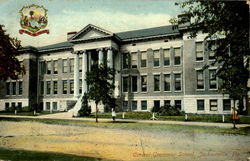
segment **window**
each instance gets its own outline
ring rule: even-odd
[[[50,94],[51,92],[51,82],[49,81],[47,81],[47,94]]]
[[[128,111],[128,101],[123,101],[123,111]]]
[[[132,110],[137,110],[137,101],[132,101]]]
[[[147,101],[141,101],[141,110],[147,110]]]
[[[164,100],[164,106],[170,106],[171,105],[170,102],[172,101],[168,100]]]
[[[44,82],[40,82],[40,94],[43,95],[44,93]]]
[[[217,89],[217,80],[215,74],[216,74],[216,70],[214,68],[213,70],[209,70],[209,85],[210,89]]]
[[[21,95],[22,95],[23,91],[23,89],[22,84],[23,86],[22,81],[19,81],[18,84],[18,94]]]
[[[124,53],[122,59],[123,57],[123,69],[127,69],[129,65],[129,54],[128,53]]]
[[[63,73],[67,73],[67,59],[63,59],[63,68],[62,66]]]
[[[164,74],[164,91],[170,91],[170,85],[171,81],[170,83],[171,79],[170,74]]]
[[[181,55],[180,48],[175,48],[174,51],[174,65],[180,65],[181,63]]]
[[[154,107],[156,107],[160,108],[160,101],[159,100],[155,100],[154,103]]]
[[[229,99],[224,99],[223,102],[223,111],[230,111],[231,109],[231,100]]]
[[[74,80],[70,80],[70,94],[73,94],[74,92]]]
[[[204,77],[203,70],[197,70],[197,89],[204,89]]]
[[[131,68],[137,68],[138,64],[138,60],[137,53],[132,53],[131,56]]]
[[[141,52],[141,65],[142,69],[143,67],[147,67],[147,52]]]
[[[196,61],[202,61],[204,56],[203,51],[203,42],[196,42]]]
[[[210,100],[210,111],[217,111],[218,109],[217,104],[217,100]]]
[[[82,79],[80,79],[79,82],[79,94],[82,94]]]
[[[180,110],[181,110],[181,100],[175,100],[175,107]]]
[[[123,82],[122,80],[123,86],[123,92],[128,92],[128,88],[129,84],[128,85],[129,81],[128,83],[129,77],[125,76],[127,77],[123,77]]]
[[[82,58],[79,58],[79,72],[82,72]]]
[[[62,81],[63,85],[63,94],[67,94],[67,80],[64,80]]]
[[[15,106],[15,102],[12,102],[11,105],[12,109],[13,108],[17,107]]]
[[[160,54],[159,50],[157,50],[153,52],[154,56],[154,67],[159,67],[160,65]]]
[[[214,60],[215,58],[215,54],[216,46],[214,45],[212,45],[210,50],[208,52],[208,59],[210,60]]]
[[[7,101],[5,104],[5,109],[6,111],[9,107],[10,105]]]
[[[53,106],[53,110],[57,110],[57,102],[53,102],[52,104]]]
[[[48,61],[47,64],[47,74],[51,74],[52,70],[51,61]]]
[[[53,66],[53,68],[54,74],[58,74],[58,62],[59,61],[55,60]]]
[[[74,59],[70,59],[70,72],[74,72]]]
[[[22,108],[22,102],[18,102],[17,105],[17,106],[19,109]]]
[[[6,95],[10,95],[10,82],[6,82]]]
[[[45,74],[46,72],[46,65],[45,61],[41,61],[40,63],[39,61],[40,74]]]
[[[132,92],[137,92],[137,76],[133,76],[131,77],[132,79],[131,81],[132,85]]]
[[[204,109],[204,100],[197,100],[197,110],[199,111],[203,111]]]
[[[164,66],[169,66],[170,64],[170,50],[168,49],[164,49],[163,54],[164,52]]]
[[[12,82],[12,94],[15,95],[16,95],[16,82]]]
[[[58,94],[58,85],[57,81],[53,81],[53,92],[54,94]]]
[[[46,110],[50,110],[50,102],[46,102]]]
[[[147,90],[147,76],[141,76],[141,90],[142,92],[146,92]]]
[[[160,91],[160,75],[154,75],[154,91]]]
[[[174,74],[175,86],[175,91],[180,91],[181,89],[181,74]]]

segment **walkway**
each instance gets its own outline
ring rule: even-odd
[[[219,127],[228,128],[232,128],[232,123],[222,123],[208,122],[204,122],[180,121],[168,121],[150,120],[140,120],[122,119],[116,119],[117,122],[122,121],[132,122],[145,123],[167,124],[184,125],[203,126]],[[90,121],[95,121],[95,118],[76,118],[72,117],[72,113],[70,112],[61,112],[63,113],[58,113],[45,115],[35,116],[26,116],[8,115],[0,115],[0,117],[11,118],[23,118],[42,119],[52,119],[67,120],[71,120]],[[99,122],[110,121],[112,120],[110,116],[110,119],[106,118],[98,118],[98,120]],[[250,127],[250,124],[238,124],[237,127]]]

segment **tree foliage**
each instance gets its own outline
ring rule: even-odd
[[[216,74],[223,82],[218,90],[225,94],[229,94],[230,98],[234,100],[242,100],[242,98],[247,96],[249,89],[247,86],[247,82],[249,78],[249,73],[248,69],[249,65],[249,7],[245,1],[218,1],[212,0],[208,1],[200,0],[188,0],[184,2],[177,3],[183,10],[184,13],[191,22],[190,26],[187,28],[190,32],[190,37],[196,37],[198,33],[203,33],[207,34],[205,39],[209,43],[207,44],[208,50],[213,50],[215,53],[215,61],[212,65],[216,64],[220,66],[219,67]],[[178,22],[183,24],[187,19],[183,19]],[[172,22],[175,22],[172,18]]]
[[[96,106],[96,122],[98,122],[97,114],[98,110],[98,104],[101,103],[105,104],[109,104],[114,101],[113,93],[115,86],[113,81],[115,72],[114,70],[102,64],[101,65],[95,64],[91,67],[91,71],[87,72],[86,79],[87,84],[89,88],[86,94],[87,94],[88,99],[92,100],[95,102]]]
[[[24,74],[25,72],[24,66],[22,65],[16,57],[17,56],[21,53],[19,51],[21,48],[21,42],[17,38],[13,38],[9,37],[10,36],[5,33],[6,31],[2,28],[5,26],[1,25],[0,26],[0,80],[6,80],[9,78],[13,79],[17,79],[19,74]]]

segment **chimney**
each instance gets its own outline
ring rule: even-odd
[[[68,32],[67,35],[67,40],[68,40],[72,37],[78,32],[74,31],[72,32]]]

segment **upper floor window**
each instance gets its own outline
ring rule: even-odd
[[[157,50],[153,52],[154,58],[154,67],[156,67],[160,66],[160,54],[159,50]]]
[[[42,82],[44,81],[40,82],[40,94],[43,95],[44,93],[44,82]]]
[[[59,73],[58,72],[58,62],[59,61],[55,60],[53,66],[54,75],[55,74]]]
[[[62,89],[63,87],[62,91],[63,89],[63,94],[67,94],[67,80],[63,80],[62,83]]]
[[[180,65],[181,63],[181,52],[180,48],[174,48],[174,65]]]
[[[10,82],[6,82],[6,95],[10,95],[11,92],[9,91],[11,91],[10,86]]]
[[[215,55],[216,45],[211,45],[211,47],[208,51],[208,59],[210,60],[214,60],[215,59]]]
[[[137,68],[138,64],[138,60],[137,53],[131,53],[131,68]]]
[[[70,80],[70,94],[73,94],[74,92],[74,80]]]
[[[48,61],[47,64],[47,74],[51,74],[52,70],[52,68],[51,61]]]
[[[16,82],[12,82],[12,94],[15,95],[16,95]]]
[[[170,64],[170,50],[168,49],[164,49],[163,53],[164,51],[164,66],[169,66]]]
[[[170,87],[171,79],[170,74],[164,74],[164,91],[170,91]]]
[[[53,81],[53,94],[58,94],[58,85],[57,81]]]
[[[22,88],[23,84],[22,81],[19,81],[18,84],[18,94],[21,95],[22,95],[23,91],[23,86]]]
[[[63,63],[61,64],[63,64],[62,69],[63,73],[67,73],[68,68],[67,70],[68,63],[67,65],[67,59],[63,59]]]
[[[74,72],[74,59],[72,59],[74,58],[70,59],[70,72]]]
[[[131,78],[132,88],[132,92],[137,92],[137,79],[138,81],[137,76],[132,76]]]
[[[154,91],[160,91],[160,75],[154,75]]]
[[[175,85],[175,91],[180,91],[181,89],[181,74],[174,74],[174,79],[175,83],[174,81]]]
[[[123,63],[123,69],[127,69],[129,65],[129,54],[127,53],[123,53],[122,57]]]
[[[204,77],[203,70],[197,70],[197,89],[204,89]]]
[[[46,88],[47,86],[46,90],[47,94],[50,94],[51,92],[51,82],[49,81],[47,81]]]
[[[204,58],[203,46],[203,42],[196,42],[196,61],[202,61]]]
[[[122,81],[123,85],[122,88],[123,86],[123,92],[128,92],[128,88],[129,84],[128,85],[129,81],[128,83],[129,78],[127,75],[125,78],[124,76]]]
[[[46,72],[46,65],[45,61],[43,61],[39,62],[40,75],[41,74],[45,74]]]
[[[142,69],[143,67],[147,67],[147,52],[141,52],[141,65]]]
[[[147,76],[141,76],[141,92],[146,92],[147,90]]]
[[[210,89],[217,89],[217,83],[216,74],[216,70],[214,69],[210,70],[209,71],[209,85]]]

